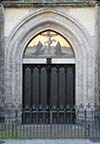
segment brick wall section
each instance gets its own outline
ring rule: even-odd
[[[3,92],[4,78],[4,69],[3,71],[4,65],[4,16],[3,7],[4,6],[0,5],[0,106],[3,101],[3,96],[4,90]]]

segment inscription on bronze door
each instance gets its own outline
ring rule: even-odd
[[[48,58],[47,64],[23,64],[23,109],[29,109],[33,110],[38,108],[38,115],[42,120],[42,111],[44,108],[45,107],[47,111],[46,113],[47,117],[50,117],[50,109],[52,108],[56,109],[57,108],[63,107],[67,105],[74,105],[75,103],[75,65],[73,64],[51,64],[51,63]],[[26,117],[27,120],[29,117],[29,113],[23,115]],[[33,114],[32,119],[34,119],[36,117],[34,113]],[[50,122],[50,120],[47,121]],[[55,114],[56,116],[56,113]]]

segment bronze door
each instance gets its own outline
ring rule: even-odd
[[[46,108],[50,111],[51,106],[56,108],[62,106],[70,105],[74,105],[75,103],[75,65],[73,64],[53,64],[47,63],[49,64],[23,64],[23,106],[24,110],[28,109],[39,108],[42,112],[42,108],[45,107],[50,107],[48,108]]]

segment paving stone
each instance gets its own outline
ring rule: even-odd
[[[79,139],[81,140],[74,139],[70,139],[64,140],[66,139],[62,139],[60,140],[5,140],[5,143],[4,144],[100,144],[100,142],[92,142],[89,140],[85,140],[81,139],[83,140]],[[1,144],[2,144],[4,143],[0,143]]]

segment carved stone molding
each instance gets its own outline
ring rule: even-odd
[[[96,0],[23,0],[25,1],[21,0],[17,1],[18,0],[9,0],[11,1],[7,0],[2,0],[1,3],[6,7],[44,7],[48,6],[49,7],[53,6],[54,7],[60,6],[64,7],[62,6],[80,7],[86,7],[90,6],[88,7],[92,6],[91,7],[95,6],[96,2]]]
[[[76,104],[82,103],[86,104],[87,103],[94,103],[94,90],[95,84],[94,86],[95,75],[94,70],[95,72],[94,65],[95,67],[94,60],[94,56],[93,45],[91,41],[90,37],[87,31],[73,18],[69,15],[65,15],[64,13],[53,8],[47,9],[49,8],[45,8],[37,10],[37,11],[30,14],[21,21],[13,30],[10,36],[7,41],[5,53],[5,82],[5,87],[7,102],[9,101],[13,103],[15,103],[22,104],[22,69],[23,53],[29,41],[35,36],[41,32],[49,29],[59,33],[60,34],[68,40],[72,46],[75,53],[76,65],[76,81],[75,88],[76,92],[75,94],[76,96],[75,101],[76,99]]]
[[[4,6],[0,5],[0,104],[2,103],[4,96],[3,98],[4,94],[4,12],[3,7]]]

